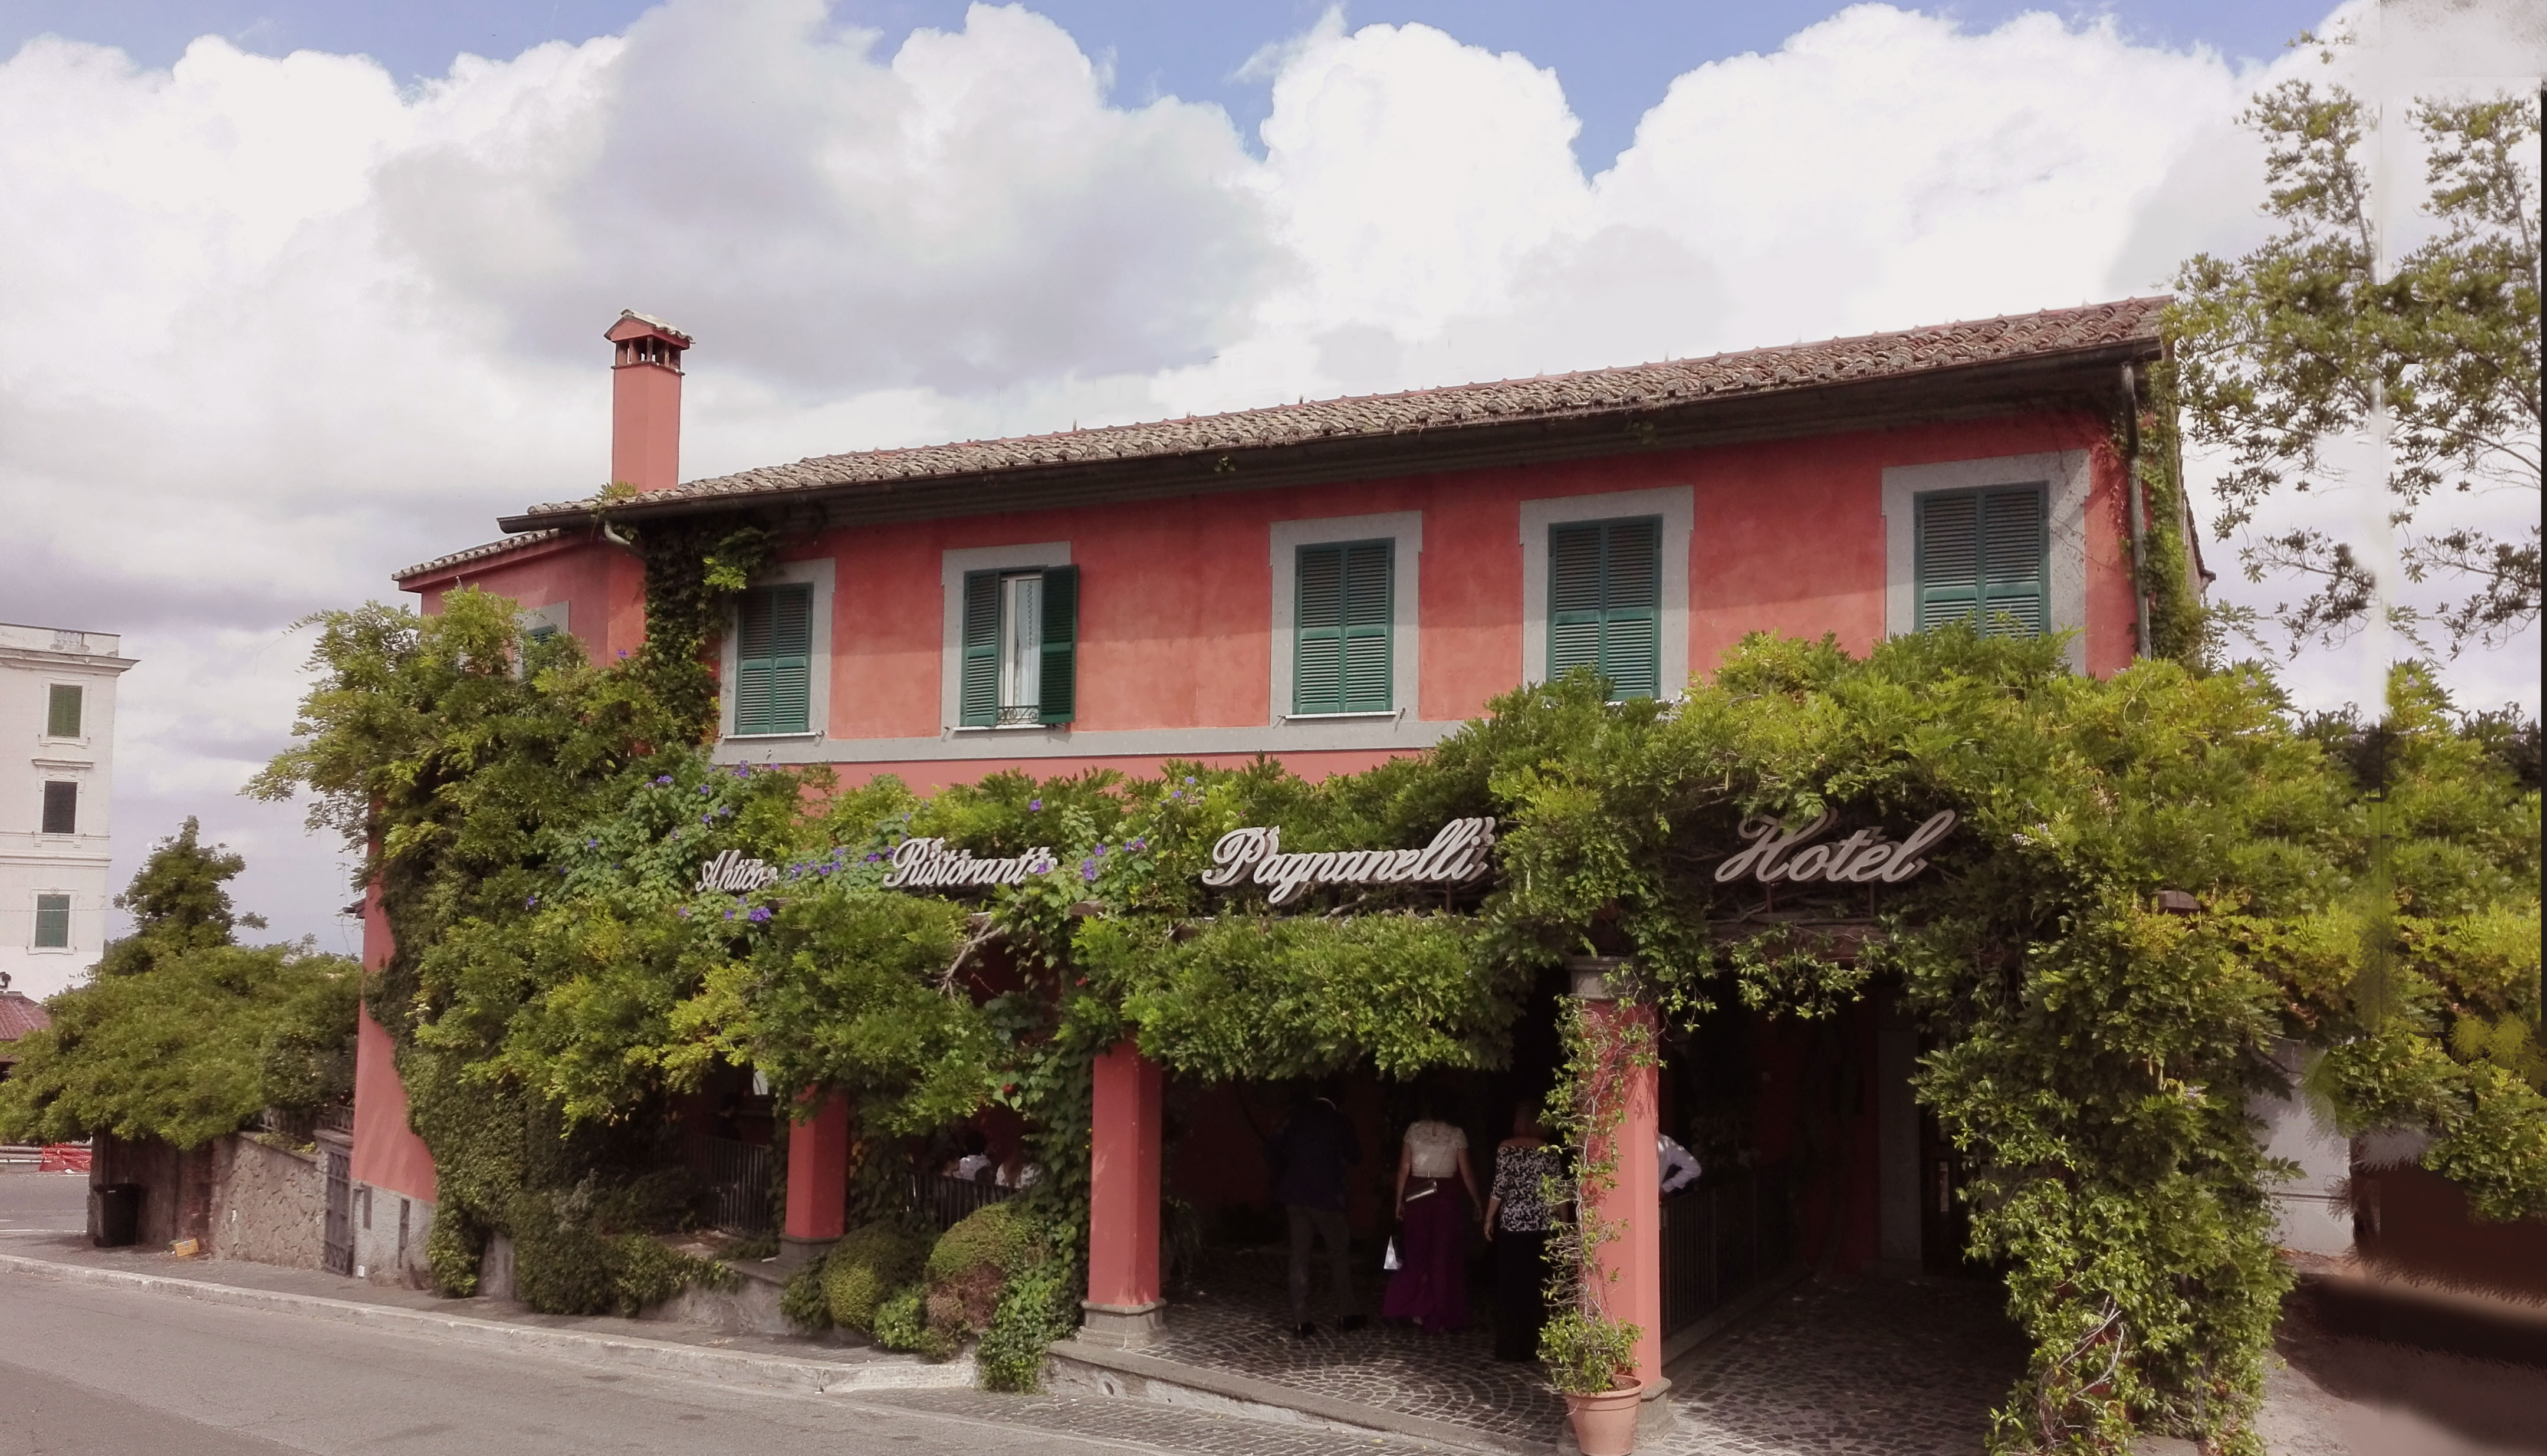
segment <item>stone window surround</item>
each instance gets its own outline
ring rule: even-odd
[[[1542,683],[1546,677],[1549,578],[1549,529],[1558,524],[1642,517],[1660,517],[1659,686],[1666,701],[1679,698],[1690,679],[1689,631],[1695,485],[1684,484],[1636,490],[1522,500],[1519,533],[1522,554],[1523,617],[1521,681]]]
[[[1066,541],[994,547],[945,549],[941,554],[941,579],[943,610],[940,686],[940,730],[943,735],[1020,734],[1029,737],[1066,737],[1071,725],[1027,724],[970,727],[961,724],[962,655],[965,576],[975,571],[1024,571],[1072,564],[1070,544]],[[1080,599],[1081,619],[1084,625],[1087,591],[1084,577]]]
[[[2085,449],[1887,468],[1883,472],[1882,501],[1886,527],[1886,636],[1904,636],[1917,631],[1916,553],[1916,500],[1921,494],[2042,483],[2047,491],[2047,631],[2072,633],[2066,656],[2072,670],[2085,671],[2086,510],[2092,482],[2092,457]]]
[[[1278,729],[1294,723],[1415,718],[1418,704],[1419,622],[1423,512],[1409,511],[1273,522],[1269,552],[1272,579],[1269,724]],[[1296,715],[1289,712],[1295,688],[1297,553],[1300,547],[1370,541],[1391,541],[1391,709],[1382,712]]]
[[[807,728],[802,731],[772,734],[739,734],[734,731],[736,719],[736,684],[739,673],[739,624],[730,617],[720,644],[719,738],[747,743],[800,740],[821,741],[826,731],[832,670],[832,632],[836,564],[834,558],[827,557],[774,564],[753,579],[751,587],[803,583],[812,584],[809,699]]]

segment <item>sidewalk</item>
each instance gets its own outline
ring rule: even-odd
[[[717,1333],[663,1322],[537,1314],[509,1301],[460,1300],[370,1283],[330,1273],[220,1259],[178,1257],[155,1249],[91,1247],[80,1235],[44,1234],[0,1240],[0,1272],[119,1287],[244,1308],[264,1309],[584,1361],[636,1366],[669,1374],[821,1393],[968,1389],[977,1382],[969,1357],[932,1365],[912,1355],[811,1338]]]

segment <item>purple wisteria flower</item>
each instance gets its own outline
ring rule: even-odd
[[[688,906],[678,906],[675,911],[676,915],[681,918],[688,918],[691,912]]]
[[[1040,798],[1036,798],[1029,801],[1028,808],[1029,812],[1040,812],[1043,807],[1043,802]]]
[[[1083,880],[1087,883],[1093,884],[1098,876],[1098,866],[1094,858],[1083,861],[1081,869]]]
[[[869,863],[875,863],[880,862],[885,858],[880,852],[870,852],[864,856],[864,862]]]
[[[656,786],[670,786],[674,781],[672,775],[659,775],[653,781]]]
[[[730,921],[736,917],[736,910],[728,909],[725,913],[724,918]]]
[[[1145,850],[1147,846],[1146,836],[1132,838],[1126,846],[1126,850],[1135,852]]]
[[[1186,786],[1193,786],[1198,782],[1194,776],[1186,776],[1183,781]]]
[[[768,906],[753,906],[747,914],[748,920],[754,923],[764,923],[772,917],[772,912]]]
[[[538,900],[538,897],[533,896],[526,899],[525,905],[526,909],[537,907]]]

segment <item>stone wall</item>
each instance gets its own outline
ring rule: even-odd
[[[212,1196],[210,1250],[215,1256],[302,1268],[323,1268],[325,1174],[317,1155],[270,1146],[246,1135],[216,1140],[217,1175]]]

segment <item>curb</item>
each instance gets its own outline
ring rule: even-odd
[[[0,1254],[0,1269],[77,1283],[192,1299],[202,1303],[293,1314],[366,1326],[394,1332],[430,1334],[481,1346],[630,1366],[693,1378],[761,1384],[814,1393],[848,1394],[890,1390],[971,1389],[978,1381],[971,1356],[933,1365],[897,1358],[859,1365],[520,1325],[463,1315],[435,1313],[60,1262],[22,1255]]]

